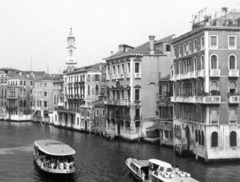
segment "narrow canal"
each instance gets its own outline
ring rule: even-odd
[[[131,182],[135,181],[129,173],[125,165],[125,159],[132,155],[137,158],[145,159],[154,158],[160,159],[169,162],[173,165],[178,165],[181,169],[189,172],[196,179],[203,182],[236,181],[240,181],[240,162],[230,162],[209,164],[205,164],[201,162],[195,162],[193,158],[182,158],[174,157],[171,149],[167,148],[160,148],[159,146],[145,143],[138,144],[136,143],[130,143],[123,141],[108,141],[99,136],[56,128],[57,127],[42,124],[30,123],[19,123],[0,121],[0,182],[53,182],[55,180],[44,175],[35,169],[33,162],[33,158],[32,154],[34,141],[40,139],[47,139],[49,138],[59,140],[69,145],[75,149],[77,153],[75,157],[77,165],[77,172],[71,181],[94,182]],[[69,179],[62,179],[62,181],[69,181]]]

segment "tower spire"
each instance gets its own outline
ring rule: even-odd
[[[75,51],[76,49],[75,44],[75,40],[76,40],[74,36],[72,34],[72,27],[70,27],[70,33],[67,39],[68,44],[67,47],[68,56],[66,60],[66,63],[69,68],[69,66],[71,67],[75,66],[77,63],[77,61],[75,57]]]

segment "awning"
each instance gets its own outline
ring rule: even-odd
[[[153,125],[145,129],[149,130],[153,130],[151,131],[158,130],[159,129],[160,123],[160,122],[158,122]]]
[[[149,130],[153,130],[152,131],[160,129],[165,130],[172,131],[173,125],[173,123],[172,122],[160,121],[161,122],[157,122],[153,125],[145,129]]]

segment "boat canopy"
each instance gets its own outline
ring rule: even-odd
[[[58,156],[63,156],[72,155],[76,153],[70,146],[63,143],[59,141],[50,139],[46,139],[48,140],[38,140],[34,143],[36,147],[38,147],[39,150],[49,155]]]
[[[162,167],[168,168],[172,168],[172,165],[166,162],[160,161],[162,160],[153,159],[149,159],[149,162],[152,163],[156,164]]]
[[[139,160],[133,159],[132,161],[138,168],[147,167],[149,166],[149,162],[146,160]]]

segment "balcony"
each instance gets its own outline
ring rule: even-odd
[[[176,74],[178,75],[175,75],[175,80],[180,80],[181,79],[180,74]]]
[[[126,78],[130,78],[130,73],[125,73]]]
[[[111,75],[111,79],[114,80],[116,79],[116,76],[115,75]]]
[[[111,75],[110,77],[110,75],[106,75],[106,80],[110,80]]]
[[[229,98],[229,103],[234,104],[238,104],[239,102],[239,94],[238,96],[234,95],[230,95]]]
[[[170,99],[171,102],[175,102],[176,101],[176,97],[175,96],[171,96]]]
[[[197,103],[208,104],[217,104],[221,103],[221,96],[198,96],[196,100]]]
[[[120,74],[120,79],[124,79],[124,74]]]
[[[190,77],[190,73],[189,72],[187,73],[182,73],[180,77],[181,79],[182,80],[191,78]]]
[[[239,75],[239,70],[237,69],[232,69],[228,70],[228,76],[231,77],[238,77]]]
[[[138,78],[137,79],[141,78],[141,74],[139,73],[134,73],[134,78]]]
[[[142,120],[142,116],[134,116],[134,121],[138,121]]]
[[[175,75],[170,75],[170,79],[171,81],[175,81]]]
[[[192,71],[194,72],[190,72],[190,78],[197,78],[197,71]]]
[[[220,69],[211,69],[210,72],[210,77],[220,77]]]
[[[176,102],[183,102],[184,100],[185,99],[181,96],[176,96]]]
[[[198,70],[197,75],[199,77],[205,77],[205,70]]]

